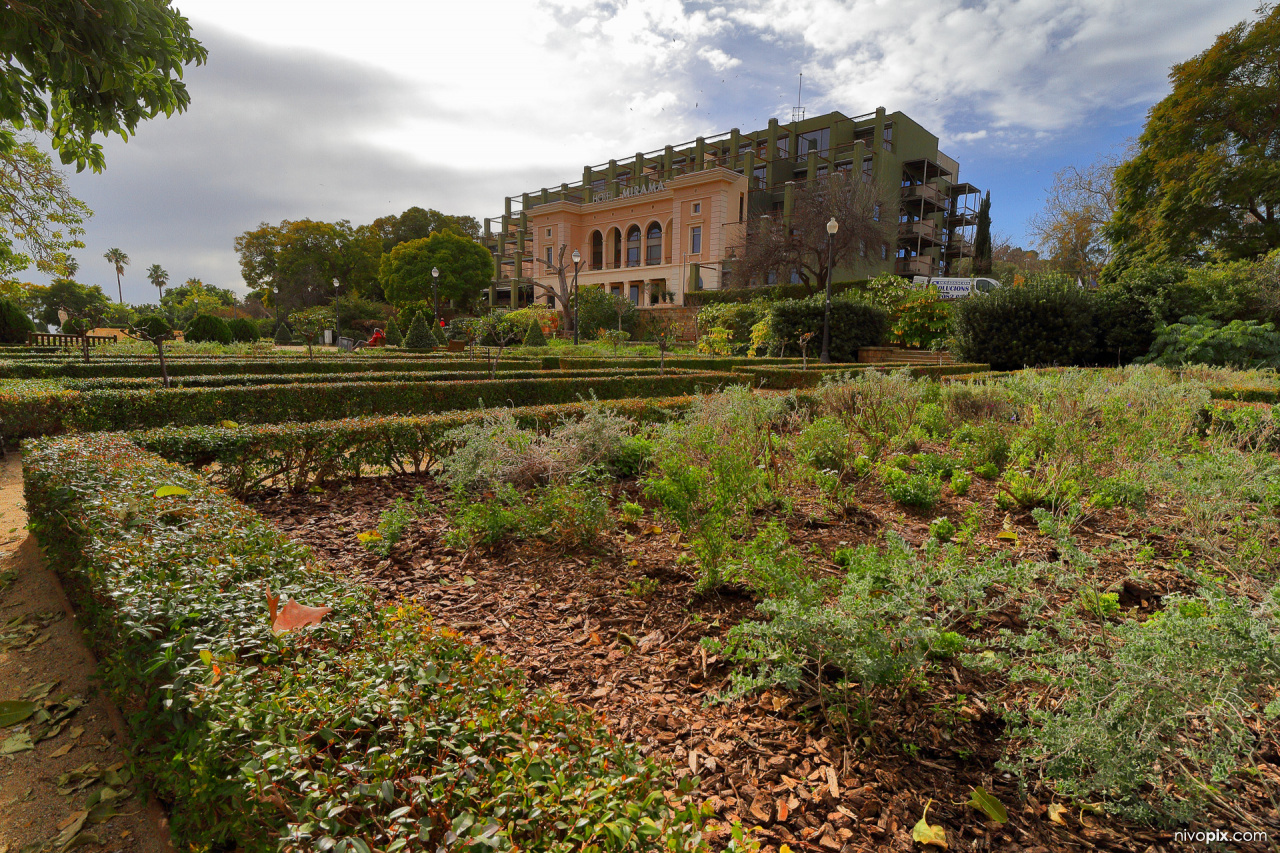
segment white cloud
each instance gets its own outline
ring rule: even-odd
[[[708,46],[704,46],[698,50],[697,55],[708,62],[715,71],[723,71],[741,65],[741,60],[731,56],[721,49]]]

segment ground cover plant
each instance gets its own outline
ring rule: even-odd
[[[248,495],[253,506],[347,573],[367,580],[387,602],[413,603],[496,651],[540,683],[594,709],[615,733],[702,782],[695,793],[725,826],[740,819],[763,849],[920,849],[912,834],[925,814],[953,849],[1144,850],[1170,845],[1176,830],[1225,824],[1256,835],[1235,849],[1263,850],[1276,834],[1280,649],[1278,578],[1280,479],[1270,407],[1213,400],[1217,388],[1265,382],[1262,374],[1145,368],[1105,371],[1055,370],[934,382],[901,372],[836,376],[798,395],[737,389],[695,397],[664,419],[603,410],[566,424],[491,413],[447,430],[432,462],[394,478],[332,479],[318,491],[281,489],[267,481]]]

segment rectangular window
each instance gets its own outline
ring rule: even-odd
[[[756,187],[764,187],[766,183],[766,174],[767,170],[766,166],[756,166],[753,171],[753,176],[756,182]]]
[[[788,157],[790,139],[789,136],[783,135],[778,138],[777,143],[777,157],[784,158]]]
[[[552,247],[548,247],[545,249],[546,261],[547,265],[549,266],[553,265],[553,251]]]
[[[828,156],[830,133],[830,128],[823,128],[818,130],[807,132],[799,135],[798,142],[797,158],[802,158],[812,153],[824,157]]]
[[[870,156],[864,156],[862,163],[862,171],[865,176],[870,177],[873,170],[873,158]]]
[[[692,213],[696,215],[696,214],[700,214],[701,210],[701,205],[698,201],[692,204]]]
[[[629,285],[629,300],[635,305],[639,305],[640,299],[640,285],[636,284]]]
[[[888,122],[884,125],[883,134],[883,142],[882,147],[887,151],[893,151],[893,124]]]
[[[701,226],[693,226],[690,232],[690,254],[700,254],[702,250],[702,230]]]
[[[548,239],[552,237],[552,228],[549,227],[545,229],[545,235]]]

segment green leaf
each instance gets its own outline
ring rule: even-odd
[[[160,498],[170,496],[180,496],[191,495],[190,491],[182,487],[173,485],[165,485],[156,490],[155,497]]]
[[[922,817],[915,825],[912,830],[912,838],[917,842],[923,845],[931,845],[947,849],[948,845],[943,827],[936,825],[927,824],[927,811],[932,802],[930,799],[926,804]]]
[[[30,735],[25,732],[18,732],[0,744],[0,755],[8,755],[20,752],[34,750],[34,744]]]
[[[37,702],[13,700],[0,701],[0,728],[11,726],[21,722],[27,719],[40,709],[41,705]]]
[[[974,788],[967,804],[983,813],[990,819],[1002,824],[1008,822],[1008,814],[1006,809],[1000,801],[991,794],[985,791],[983,787],[979,786]]]

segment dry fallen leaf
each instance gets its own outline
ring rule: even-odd
[[[320,623],[326,615],[332,612],[332,608],[327,606],[314,607],[303,605],[291,598],[285,603],[278,616],[273,620],[272,629],[277,634],[303,627]]]
[[[1055,803],[1051,803],[1048,807],[1048,816],[1050,821],[1065,826],[1066,822],[1062,816],[1069,810],[1065,806]]]

